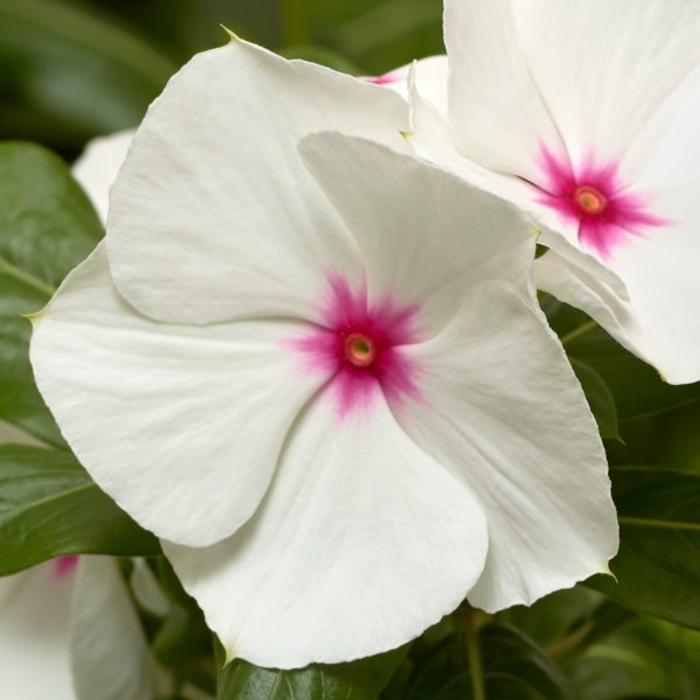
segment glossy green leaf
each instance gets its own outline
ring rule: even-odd
[[[10,574],[57,556],[72,554],[108,554],[129,556],[152,555],[161,552],[156,538],[133,522],[115,503],[98,488],[72,455],[68,452],[16,445],[0,445],[0,575]]]
[[[599,574],[586,583],[632,609],[672,621],[678,624],[700,629],[700,506],[700,474],[636,467],[618,467],[611,470],[614,498],[618,509],[621,532],[620,551],[610,565],[617,579]]]
[[[168,612],[160,624],[153,638],[152,647],[155,656],[164,667],[173,669],[181,682],[186,682],[212,693],[216,693],[215,682],[212,674],[214,653],[212,634],[207,626],[202,612],[194,599],[186,593],[167,559],[161,556],[158,560],[158,577],[161,588],[169,602]]]
[[[492,623],[480,628],[478,635],[482,668],[481,672],[486,700],[566,700],[571,697],[567,679],[542,649],[514,626]],[[396,682],[392,682],[387,700],[474,700],[466,642],[463,635],[453,632],[433,643],[420,640],[411,651],[412,669]]]
[[[591,648],[571,666],[570,671],[578,698],[582,700],[618,700],[622,698],[671,698],[675,700],[694,700],[700,696],[700,633],[651,618],[640,618],[633,624]]]
[[[550,323],[561,339],[570,358],[583,362],[598,373],[613,395],[617,408],[618,419],[622,421],[671,409],[682,405],[700,401],[700,383],[677,386],[666,384],[655,369],[627,351],[581,312],[557,301],[551,297],[545,297],[542,305]]]
[[[107,16],[61,2],[46,0],[0,0],[0,86],[3,98],[0,102],[0,115],[5,137],[42,140],[56,146],[78,147],[91,136],[136,125],[175,69],[173,65],[157,51]]]
[[[44,441],[56,445],[65,445],[57,427],[36,389],[28,357],[30,322],[21,315],[36,312],[44,306],[65,275],[91,251],[103,234],[102,226],[85,194],[73,180],[65,163],[52,153],[36,145],[10,142],[0,144],[0,417],[20,426]]]
[[[380,655],[359,660],[352,663],[329,665],[313,665],[303,669],[285,671],[259,668],[240,660],[232,661],[220,674],[218,700],[375,700],[405,656],[407,648],[403,647]]]
[[[592,412],[596,420],[601,437],[606,438],[619,438],[616,403],[612,393],[599,373],[587,364],[574,358],[570,358],[571,365],[583,389]]]

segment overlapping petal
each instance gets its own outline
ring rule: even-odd
[[[529,73],[559,133],[572,163],[581,162],[592,147],[603,161],[620,157],[624,179],[634,182],[645,171],[685,103],[700,87],[700,12],[694,0],[645,0],[642,4],[621,0],[562,0],[554,3],[549,0],[529,0],[525,2],[506,1],[491,4],[509,6],[517,32],[515,39],[520,62]],[[446,8],[474,4],[448,1]],[[547,142],[546,133],[538,133],[539,140]]]
[[[584,309],[628,348],[657,367],[668,381],[679,384],[700,379],[700,362],[695,351],[699,336],[700,288],[687,261],[700,251],[693,232],[699,220],[696,204],[700,142],[696,137],[700,100],[700,12],[692,0],[652,1],[640,6],[622,0],[582,2],[446,0],[445,31],[450,65],[448,122],[441,121],[421,101],[419,90],[412,96],[414,131],[409,140],[419,154],[531,211],[542,229],[542,242],[556,251],[535,268],[544,289]],[[493,170],[491,181],[471,160]]]
[[[560,345],[545,332],[546,321],[537,317],[501,280],[473,285],[465,294],[465,309],[443,333],[425,343],[409,347],[406,352],[425,368],[424,391],[430,410],[409,406],[398,416],[402,426],[415,443],[447,468],[478,495],[489,524],[489,551],[484,572],[468,596],[471,603],[492,612],[518,603],[529,604],[546,593],[571,585],[593,573],[607,571],[607,561],[616,553],[618,541],[616,515],[611,497],[606,462],[594,422]]]
[[[536,84],[521,51],[518,28],[514,14],[515,3],[511,0],[445,0],[445,43],[450,63],[449,102],[450,119],[454,127],[454,138],[461,153],[494,171],[516,174],[534,182],[539,174],[532,160],[532,146],[542,139],[553,145],[559,144],[557,125],[553,122],[547,105],[538,92]]]
[[[198,324],[266,315],[308,317],[317,289],[318,270],[330,265],[346,276],[355,277],[359,269],[353,246],[333,210],[304,167],[296,150],[298,140],[309,133],[329,129],[359,135],[403,149],[407,148],[399,132],[407,128],[406,101],[393,92],[303,61],[289,61],[235,38],[227,46],[198,55],[171,80],[165,93],[152,105],[133,142],[130,157],[113,189],[108,224],[110,264],[117,289],[140,311],[157,320]]]
[[[364,260],[369,296],[375,298],[387,293],[405,305],[420,303],[418,321],[422,340],[438,333],[461,308],[466,286],[507,275],[516,290],[529,297],[528,281],[535,230],[522,212],[502,199],[466,185],[453,176],[416,159],[397,157],[383,146],[330,133],[311,136],[301,142],[300,149],[305,161],[345,222]],[[394,202],[406,202],[411,206],[390,206]]]
[[[155,693],[155,663],[132,601],[122,579],[117,561],[110,557],[82,557],[77,570],[71,620],[71,664],[77,700],[152,700]]]
[[[164,548],[186,588],[199,601],[209,624],[223,640],[229,658],[240,656],[259,665],[287,668],[305,665],[312,661],[337,662],[390,649],[412,638],[458,605],[481,573],[487,548],[487,525],[479,502],[468,488],[411,442],[398,425],[379,390],[370,415],[357,413],[347,419],[340,431],[326,397],[312,403],[300,417],[286,447],[273,486],[256,515],[230,539],[209,548],[192,549],[165,544]]]
[[[48,562],[11,576],[0,578],[0,683],[4,697],[20,700],[124,700],[151,700],[154,690],[154,661],[115,560],[107,557],[66,557]]]
[[[99,485],[145,527],[182,544],[207,545],[231,534],[252,515],[268,486],[288,429],[300,409],[325,378],[321,375],[298,377],[297,358],[282,346],[283,341],[299,332],[301,324],[283,321],[251,322],[196,327],[159,324],[141,315],[119,296],[110,280],[104,245],[100,245],[93,255],[69,276],[48,308],[35,318],[31,352],[37,383],[75,453]]]
[[[86,191],[102,221],[106,221],[109,198],[109,190],[125,158],[134,134],[134,130],[127,130],[106,136],[97,138],[88,143],[84,151],[72,166],[72,173],[74,177]]]

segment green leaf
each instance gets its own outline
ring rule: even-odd
[[[380,74],[423,56],[444,53],[442,34],[442,3],[438,0],[385,0],[377,2],[352,3],[353,11],[348,10],[349,3],[340,1],[340,9],[336,13],[336,22],[319,27],[318,36],[338,53],[349,58],[370,74]],[[320,14],[327,15],[329,3],[316,3],[312,18],[317,21],[321,19]]]
[[[375,700],[405,656],[407,649],[403,647],[396,650],[350,663],[331,665],[313,665],[303,669],[285,671],[259,668],[241,660],[235,660],[220,672],[218,700]]]
[[[612,393],[599,373],[587,364],[579,360],[570,357],[571,365],[584,391],[591,410],[596,420],[602,438],[619,438],[616,403]]]
[[[487,700],[567,700],[571,695],[566,678],[543,650],[519,630],[509,625],[490,623],[478,631],[484,689]],[[411,652],[412,669],[400,679],[400,683],[392,682],[390,700],[470,700],[474,699],[465,635],[453,632],[435,641],[429,641],[424,637],[415,644]]]
[[[92,136],[134,126],[140,121],[149,103],[156,97],[176,67],[166,58],[127,30],[119,28],[113,18],[60,2],[45,0],[0,0],[0,83],[3,95],[0,114],[5,133],[17,138],[41,140],[56,146],[76,147]]]
[[[146,556],[161,553],[158,541],[152,534],[140,528],[107,496],[94,483],[72,455],[68,452],[16,445],[0,445],[0,575],[10,574],[57,556],[73,554],[105,554],[129,556]]]
[[[196,601],[185,591],[170,564],[165,557],[159,557],[158,562],[159,582],[169,601],[168,613],[162,621],[153,639],[152,648],[157,659],[165,667],[172,669],[179,683],[189,683],[212,693],[216,693],[213,669],[213,658],[214,654],[212,634]]]
[[[481,632],[482,656],[484,660],[484,675],[487,698],[508,698],[512,700],[526,699],[531,700],[564,700],[571,697],[567,679],[551,660],[544,651],[515,627],[492,624],[486,626]]]
[[[619,467],[611,469],[613,494],[619,513],[621,541],[620,550],[610,567],[617,579],[601,575],[588,579],[587,584],[632,609],[669,620],[681,625],[700,629],[700,474],[636,467]]]
[[[580,700],[619,700],[623,698],[666,698],[694,700],[700,696],[700,668],[698,661],[700,650],[700,633],[661,621],[649,618],[641,618],[631,625],[590,649],[571,666],[570,673]]]
[[[61,159],[40,146],[21,143],[2,143],[0,147],[0,417],[20,426],[45,442],[61,446],[65,444],[53,419],[36,389],[28,357],[30,323],[22,315],[38,311],[46,304],[52,293],[68,272],[90,253],[103,234],[103,228],[87,197],[71,177],[69,169]]]

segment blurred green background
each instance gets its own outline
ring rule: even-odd
[[[354,74],[377,75],[417,57],[442,52],[441,0],[132,0],[0,0],[0,139],[21,139],[42,142],[72,160],[91,137],[134,126],[139,122],[149,102],[159,93],[170,75],[194,53],[223,44],[227,39],[222,24],[243,37],[290,57],[305,57]]]

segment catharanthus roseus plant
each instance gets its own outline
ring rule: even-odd
[[[396,647],[414,637],[468,597],[473,604],[492,611],[536,598],[605,569],[617,546],[617,530],[604,457],[595,424],[567,360],[539,312],[530,279],[535,233],[517,209],[427,164],[378,144],[333,134],[302,136],[328,127],[405,146],[395,127],[400,119],[402,100],[389,91],[303,64],[288,63],[236,39],[230,46],[198,56],[174,78],[142,124],[113,190],[106,243],[70,275],[48,308],[34,319],[32,357],[38,384],[72,448],[99,484],[142,524],[156,532],[185,587],[197,600],[230,656],[283,668],[353,659]],[[298,106],[283,122],[268,106],[271,96]],[[366,109],[373,104],[381,118],[367,131]],[[294,87],[316,100],[298,104]]]
[[[699,7],[693,0],[632,2],[625,0],[583,2],[448,0],[445,5],[445,39],[449,60],[442,77],[443,93],[436,98],[434,74],[426,78],[418,68],[413,98],[414,128],[410,140],[419,152],[469,179],[492,187],[534,214],[542,228],[541,242],[553,249],[535,264],[537,286],[590,314],[626,347],[656,367],[670,383],[685,383],[700,380],[700,359],[696,349],[700,335],[700,288],[694,265],[688,263],[699,253],[696,231],[700,217],[697,205],[698,161],[697,123],[700,87]]]

